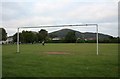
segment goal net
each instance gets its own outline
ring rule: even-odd
[[[20,50],[20,45],[19,47],[20,39],[19,41],[20,37],[19,33],[20,29],[31,28],[51,28],[55,27],[53,28],[60,27],[79,27],[83,26],[81,27],[90,26],[88,27],[93,26],[97,27],[96,28],[96,53],[98,56],[98,24],[79,24],[75,25],[58,25],[44,26],[43,25],[41,26],[28,27],[18,27],[17,30],[18,31],[17,34],[17,51],[19,54]]]

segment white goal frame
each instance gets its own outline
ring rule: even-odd
[[[96,52],[97,56],[99,52],[98,51],[98,47],[99,49],[98,44],[98,24],[79,24],[75,25],[57,25],[51,26],[53,25],[49,26],[44,26],[40,25],[42,26],[29,27],[18,27],[17,30],[18,31],[17,34],[17,53],[20,53],[19,40],[19,32],[20,28],[44,28],[57,27],[69,27],[67,26],[71,27],[76,26],[74,27],[80,26],[78,27],[83,26],[96,26],[96,43],[97,41],[96,48]]]

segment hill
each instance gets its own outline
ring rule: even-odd
[[[95,39],[96,37],[96,33],[88,32],[83,33],[75,30],[69,29],[63,29],[49,33],[49,36],[52,36],[60,38],[64,38],[67,34],[67,33],[71,31],[75,31],[76,37],[79,38],[90,39],[91,38]],[[107,35],[100,33],[99,33],[99,39],[107,39],[112,36],[109,35]]]

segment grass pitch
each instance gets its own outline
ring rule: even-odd
[[[97,57],[96,52],[96,44],[47,44],[44,46],[43,46],[40,44],[22,44],[24,45],[20,45],[20,53],[16,53],[16,45],[3,45],[3,77],[118,77],[118,45],[116,44],[99,44],[99,54]],[[45,52],[61,52],[70,53],[68,54],[49,54]]]

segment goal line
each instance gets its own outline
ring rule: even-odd
[[[69,27],[67,26],[71,27],[75,27],[86,26],[95,26],[96,28],[96,53],[98,56],[98,47],[99,49],[98,44],[98,24],[78,24],[76,25],[55,25],[51,26],[53,25],[50,26],[46,25],[48,26],[40,25],[42,26],[29,27],[18,27],[17,30],[17,53],[21,52],[20,51],[19,42],[19,30],[22,28],[46,28],[59,27]]]

